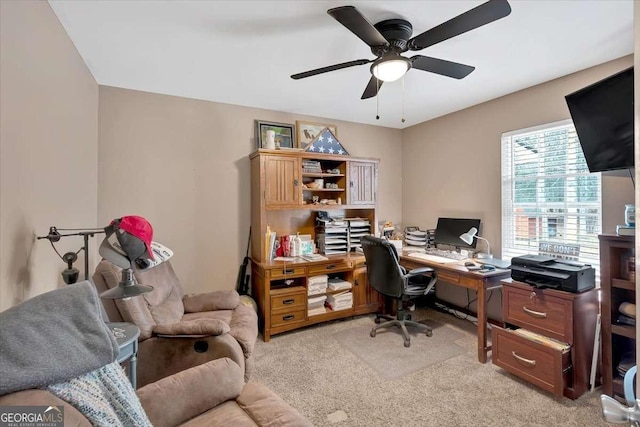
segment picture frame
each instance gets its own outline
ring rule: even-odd
[[[328,128],[337,138],[337,126],[334,124],[326,124],[313,122],[301,121],[296,121],[296,128],[297,136],[298,148],[305,149],[306,145],[313,141],[318,134],[325,128]]]
[[[295,127],[293,124],[273,122],[259,120],[255,120],[256,144],[258,149],[265,148],[266,136],[268,130],[273,130],[275,133],[275,140],[276,148],[288,148],[290,149],[297,148]]]

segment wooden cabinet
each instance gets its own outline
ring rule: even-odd
[[[630,326],[618,321],[620,314],[619,307],[623,302],[636,303],[635,291],[636,287],[635,277],[631,276],[629,270],[629,258],[634,255],[634,237],[611,235],[600,235],[600,265],[601,307],[602,375],[603,393],[619,399],[624,399],[623,376],[617,369],[621,362],[630,361],[633,366],[635,362],[636,335],[635,326]]]
[[[300,159],[293,157],[275,155],[264,158],[264,200],[266,207],[294,205],[300,204],[301,196],[301,180]]]
[[[538,289],[529,285],[508,279],[503,281],[503,312],[505,328],[494,327],[492,331],[493,363],[509,372],[534,384],[558,396],[564,396],[575,399],[585,393],[588,389],[598,308],[597,293],[595,289],[581,293],[572,293],[548,289]],[[538,334],[535,338],[527,332]]]
[[[377,177],[377,166],[375,162],[351,161],[348,168],[349,190],[349,194],[348,203],[354,205],[374,205],[376,201]]]
[[[330,320],[374,312],[378,309],[378,293],[368,286],[363,254],[351,253],[329,256],[329,260],[318,262],[305,262],[301,259],[294,262],[269,261],[266,245],[266,233],[267,227],[278,235],[309,235],[317,242],[316,217],[319,211],[326,211],[333,217],[361,218],[371,226],[371,232],[375,232],[376,216],[378,160],[345,156],[317,154],[293,150],[260,150],[251,154],[251,222],[252,296],[257,302],[263,337],[267,342],[271,335]],[[336,275],[352,284],[353,304],[352,308],[308,316],[308,277],[325,274]]]

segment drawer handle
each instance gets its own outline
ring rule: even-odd
[[[517,355],[515,351],[512,351],[512,356],[521,362],[532,367],[536,366],[536,362],[537,361],[524,358],[518,355]]]
[[[534,311],[529,309],[525,306],[523,306],[523,311],[532,316],[538,318],[545,318],[547,317],[547,313]]]
[[[294,270],[292,269],[283,269],[283,274],[293,274],[294,272]]]
[[[293,315],[286,315],[288,316],[283,316],[283,321],[287,321],[292,320],[296,317]]]
[[[328,270],[335,269],[336,267],[336,265],[334,264],[329,264],[331,265],[327,265],[326,268]]]
[[[292,304],[296,301],[293,299],[286,299],[288,300],[283,300],[283,304],[286,305]]]

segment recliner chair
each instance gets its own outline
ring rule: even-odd
[[[371,236],[364,236],[361,240],[366,262],[369,284],[381,294],[396,299],[397,303],[397,313],[395,318],[390,316],[377,314],[375,320],[376,324],[370,332],[370,337],[375,337],[378,329],[394,326],[400,327],[404,340],[404,347],[410,347],[410,335],[406,326],[416,327],[428,336],[432,336],[432,329],[427,325],[411,321],[410,316],[403,307],[412,298],[427,295],[437,280],[437,274],[432,268],[426,267],[418,268],[407,272],[399,263],[399,259],[394,245],[387,240]],[[389,321],[380,323],[382,317]]]
[[[140,328],[138,359],[138,386],[140,387],[181,371],[221,357],[229,357],[240,366],[244,373],[245,380],[249,379],[253,362],[252,352],[258,335],[258,323],[257,314],[253,308],[240,304],[239,294],[234,290],[185,295],[182,285],[168,260],[150,269],[141,270],[134,266],[134,276],[137,282],[155,287],[152,292],[126,300],[101,300],[111,322],[131,322]],[[92,278],[99,293],[117,287],[121,276],[121,268],[109,261],[103,259],[97,266]]]

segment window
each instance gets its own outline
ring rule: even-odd
[[[506,259],[525,254],[539,254],[587,263],[599,270],[599,246],[598,235],[601,229],[601,185],[600,174],[589,172],[572,120],[567,120],[542,126],[505,133],[502,137],[502,257]]]

